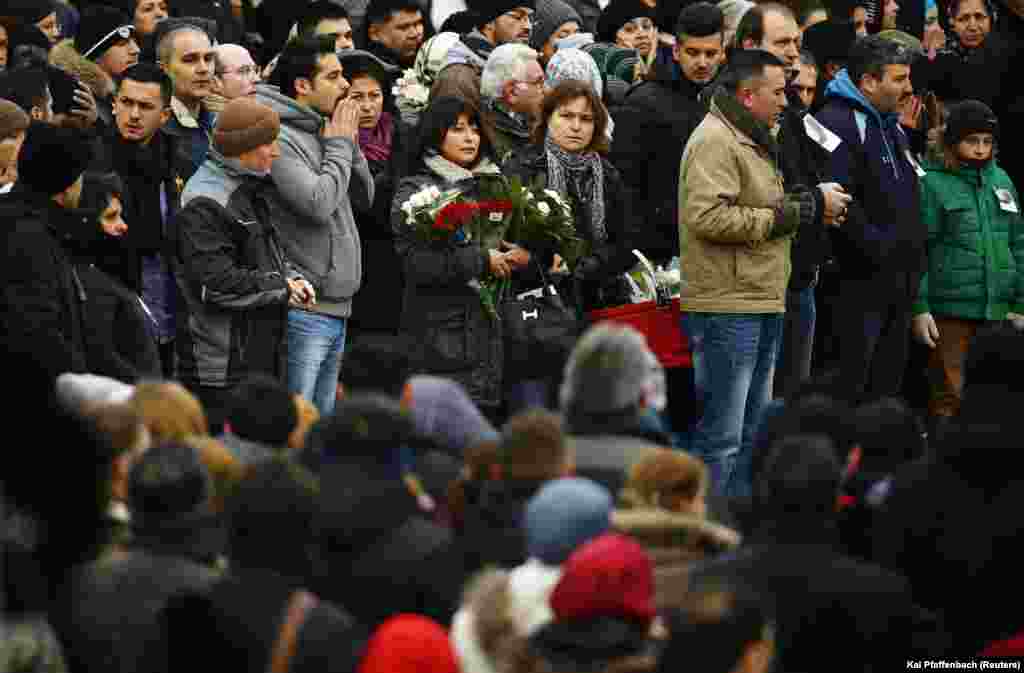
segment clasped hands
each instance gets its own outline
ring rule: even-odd
[[[489,249],[489,259],[490,271],[496,278],[507,278],[515,270],[526,267],[531,259],[530,252],[521,246],[502,240],[500,244],[500,250]]]
[[[304,279],[300,278],[286,280],[289,290],[289,303],[294,306],[311,306],[316,304],[316,294],[314,289],[310,283]]]

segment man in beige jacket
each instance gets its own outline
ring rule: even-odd
[[[681,297],[682,324],[692,349],[696,385],[703,402],[703,415],[695,430],[691,450],[709,464],[717,492],[735,495],[750,493],[749,466],[754,434],[762,409],[771,400],[773,374],[782,330],[792,237],[802,223],[811,222],[832,196],[826,187],[817,190],[797,185],[786,194],[778,162],[778,147],[771,131],[786,103],[785,64],[772,54],[759,50],[736,51],[721,77],[708,114],[691,136],[681,161],[679,218],[684,282]]]

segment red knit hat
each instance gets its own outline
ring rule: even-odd
[[[648,622],[655,617],[653,566],[649,557],[642,547],[632,538],[616,533],[608,533],[594,539],[577,549],[563,565],[563,573],[550,598],[550,605],[558,621],[604,617],[623,617]]]
[[[402,614],[391,618],[380,625],[372,636],[358,669],[358,673],[459,673],[459,666],[447,633],[439,624],[429,618],[413,614]]]

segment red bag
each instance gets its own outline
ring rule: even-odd
[[[651,349],[665,368],[692,368],[692,361],[687,339],[680,323],[679,299],[675,298],[668,304],[659,307],[656,302],[650,301],[591,311],[587,314],[593,323],[604,321],[628,324],[644,334]]]

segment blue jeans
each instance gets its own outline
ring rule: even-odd
[[[696,391],[703,404],[703,413],[694,431],[690,451],[703,459],[711,471],[715,492],[732,496],[748,495],[751,490],[750,462],[755,436],[763,408],[771,400],[774,371],[783,324],[783,314],[733,314],[685,313],[682,317],[682,327],[688,337],[692,354]]]
[[[346,319],[320,314],[298,309],[291,309],[288,314],[287,337],[287,384],[290,391],[304,397],[316,406],[322,415],[328,415],[334,412],[337,388],[346,336]]]
[[[780,345],[780,353],[775,377],[774,394],[780,397],[788,398],[796,392],[798,388],[810,378],[816,319],[816,310],[814,286],[800,290],[787,291],[783,335]]]

